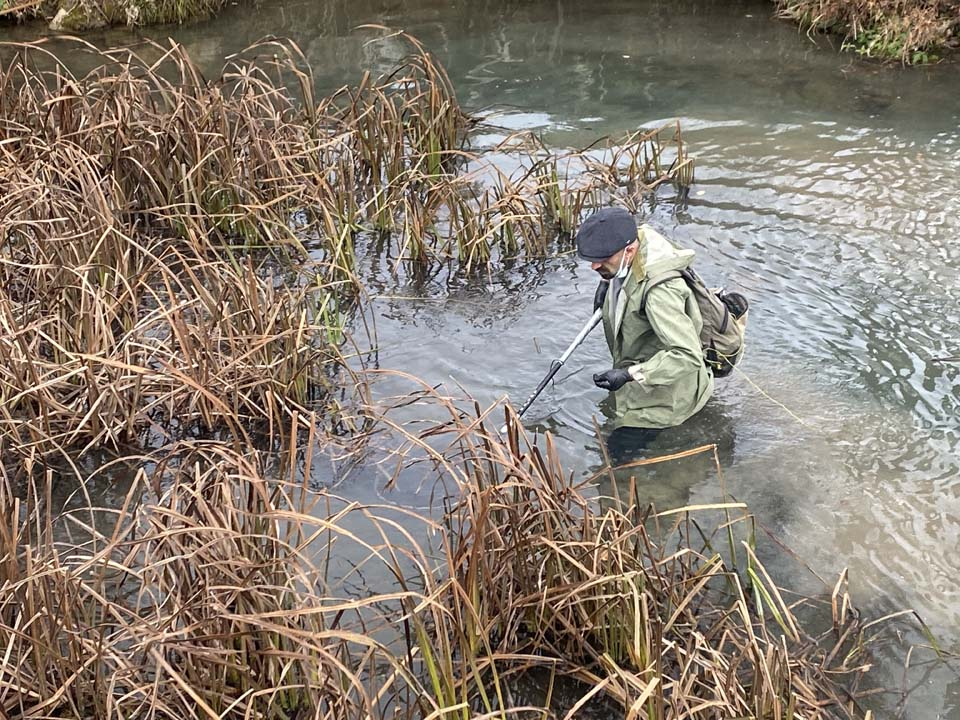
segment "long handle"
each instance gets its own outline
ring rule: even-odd
[[[558,362],[562,366],[579,345],[584,341],[589,334],[602,320],[602,308],[598,308],[593,315],[584,326],[571,344],[559,359]]]
[[[517,417],[521,417],[533,403],[577,348],[600,322],[602,318],[602,308],[598,308],[563,354],[552,362],[548,372],[518,412]],[[501,433],[506,433],[506,424],[501,429]]]

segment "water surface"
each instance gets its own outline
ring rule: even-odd
[[[211,76],[227,56],[268,33],[295,38],[313,64],[322,90],[357,80],[361,68],[389,69],[406,51],[400,42],[367,43],[373,33],[352,31],[358,24],[377,23],[411,31],[441,58],[465,106],[489,116],[489,138],[521,127],[538,131],[551,146],[579,148],[597,139],[680,117],[697,164],[697,181],[686,204],[654,203],[644,219],[677,242],[698,251],[697,266],[709,282],[740,291],[752,301],[748,350],[741,373],[720,381],[709,407],[683,427],[661,434],[654,450],[666,452],[714,441],[719,448],[724,485],[707,460],[694,460],[641,478],[658,506],[715,501],[725,491],[750,504],[757,516],[826,579],[849,567],[854,598],[870,614],[915,607],[946,649],[960,650],[960,476],[958,472],[960,365],[937,359],[960,354],[960,87],[956,64],[916,69],[878,66],[815,44],[789,24],[774,20],[768,2],[654,1],[650,0],[451,2],[412,0],[333,2],[271,0],[230,9],[217,21],[149,31],[156,38],[168,33],[186,44]],[[380,366],[405,371],[490,403],[506,395],[522,401],[589,315],[595,278],[568,253],[475,276],[408,277],[388,258],[370,254],[360,264],[375,303]],[[604,393],[592,386],[589,375],[610,365],[600,333],[586,343],[528,415],[528,427],[554,432],[568,467],[586,476],[601,464],[592,418],[603,424]],[[960,681],[949,666],[914,671],[905,711],[910,718],[960,718]],[[380,496],[384,476],[370,471],[343,482],[338,491],[365,500]],[[877,659],[888,687],[901,686],[901,658],[889,651]],[[413,483],[399,487],[390,500],[415,506],[424,502]],[[816,586],[784,560],[778,576],[808,590]],[[134,43],[137,38],[124,30],[93,35],[98,44]],[[384,396],[408,388],[402,381],[385,379],[376,390]],[[878,699],[878,709],[894,711],[900,697]],[[12,33],[22,40],[37,29],[26,27]]]

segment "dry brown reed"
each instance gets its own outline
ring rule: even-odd
[[[31,717],[167,718],[270,717],[362,718],[372,716],[389,681],[382,673],[403,671],[376,636],[378,604],[404,599],[404,593],[352,599],[326,584],[324,555],[351,543],[375,557],[380,550],[357,539],[344,521],[355,514],[376,521],[371,511],[307,493],[302,485],[266,482],[255,461],[216,443],[180,444],[153,458],[134,458],[98,472],[123,480],[123,472],[134,474],[121,508],[100,510],[51,508],[51,474],[29,479],[25,498],[17,497],[11,477],[1,487],[3,560],[0,599],[0,702],[8,716]]]
[[[0,5],[0,23],[10,21],[20,21],[29,18],[36,17],[40,12],[44,0],[26,0],[23,2],[5,2]]]
[[[722,503],[660,513],[638,500],[634,478],[621,494],[613,480],[613,497],[601,497],[589,482],[578,482],[563,469],[549,433],[533,445],[509,409],[506,443],[487,429],[499,425],[492,408],[466,413],[440,398],[450,417],[414,435],[394,426],[406,439],[400,466],[420,463],[437,468],[450,494],[445,521],[450,534],[444,560],[455,591],[441,602],[450,614],[437,624],[455,646],[442,656],[461,659],[460,671],[437,683],[451,697],[469,698],[467,686],[479,667],[487,669],[487,684],[499,690],[510,673],[538,668],[552,677],[568,676],[582,683],[583,696],[565,711],[568,719],[599,697],[614,701],[628,718],[709,718],[754,717],[813,718],[870,716],[857,702],[869,661],[870,626],[852,610],[844,576],[818,599],[798,598],[777,586],[757,556],[754,520],[741,503]],[[797,614],[802,609],[829,621],[824,632],[809,632]],[[712,445],[692,452],[716,452]]]
[[[615,199],[633,203],[663,182],[691,183],[693,170],[677,128],[672,137],[664,130],[637,133],[602,150],[558,154],[512,137],[496,151],[511,149],[529,160],[516,177],[505,178],[492,159],[466,152],[467,132],[475,121],[462,111],[446,73],[415,39],[401,34],[413,52],[396,70],[374,80],[366,73],[358,84],[316,101],[311,70],[294,44],[275,42],[256,46],[230,61],[217,82],[206,81],[181,46],[150,47],[151,57],[141,57],[127,50],[98,53],[99,68],[79,79],[38,45],[23,45],[0,76],[5,161],[23,171],[4,180],[12,200],[3,213],[18,219],[4,234],[41,238],[53,232],[96,235],[103,225],[170,234],[191,243],[260,246],[302,257],[305,242],[315,241],[331,263],[350,267],[355,232],[364,229],[389,233],[405,258],[489,260],[499,245],[540,255],[559,232],[571,234],[584,208]],[[79,203],[93,191],[81,214],[93,227],[72,227],[72,216],[54,213],[42,190],[60,188]],[[54,66],[41,73],[38,60]]]
[[[809,637],[794,611],[758,561],[749,535],[726,556],[722,549],[751,519],[737,503],[657,514],[627,498],[602,500],[563,471],[548,435],[540,447],[514,428],[504,444],[485,430],[494,408],[470,415],[435,394],[432,399],[450,418],[415,434],[396,424],[400,467],[420,463],[452,492],[442,522],[391,506],[367,507],[308,488],[314,454],[297,446],[269,473],[262,454],[214,442],[183,442],[148,456],[131,456],[80,478],[75,499],[54,501],[55,471],[26,464],[0,484],[0,708],[19,717],[185,718],[399,718],[576,717],[586,705],[604,696],[631,718],[862,717],[855,699],[869,635],[839,582],[831,597],[833,625],[819,637]],[[511,691],[518,673],[545,669],[545,699],[537,708],[517,704]],[[118,508],[93,508],[82,496],[100,479],[127,488]],[[583,681],[580,699],[563,709],[551,706],[551,689],[562,675]]]
[[[754,552],[750,517],[738,503],[657,513],[627,500],[601,500],[592,488],[574,484],[560,465],[548,436],[540,449],[516,432],[502,446],[483,427],[489,411],[472,418],[451,407],[452,419],[406,438],[400,463],[437,467],[448,488],[458,488],[442,524],[394,507],[365,507],[306,487],[313,468],[308,445],[293,476],[288,462],[268,475],[261,455],[213,442],[182,443],[151,456],[127,458],[74,479],[77,497],[63,506],[53,489],[65,483],[52,469],[25,465],[0,486],[0,702],[6,714],[24,717],[285,717],[355,718],[502,717],[531,711],[513,702],[511,688],[518,673],[545,670],[543,709],[533,717],[577,717],[581,708],[602,696],[619,705],[627,718],[863,717],[856,700],[873,630],[853,611],[843,578],[821,603],[830,622],[822,635],[811,637],[795,614],[800,601],[775,586]],[[104,480],[127,489],[116,507],[92,507],[82,499],[88,488]],[[550,706],[551,687],[563,675],[582,681],[581,697],[561,710]]]
[[[303,188],[331,140],[310,138],[287,94],[252,64],[228,67],[221,83],[207,83],[178,45],[151,62],[122,52],[98,54],[104,64],[79,80],[38,46],[24,47],[0,75],[0,279],[3,332],[0,342],[0,417],[11,457],[135,443],[154,445],[176,438],[227,429],[237,441],[249,442],[248,431],[264,429],[271,438],[293,414],[330,416],[330,389],[345,384],[332,374],[344,364],[339,350],[354,284],[341,245],[320,244],[311,254],[303,244],[308,235],[296,220],[303,207]]]
[[[461,110],[444,70],[415,39],[402,35],[413,52],[395,71],[316,100],[310,68],[294,44],[270,41],[232,59],[216,82],[206,80],[181,46],[147,46],[144,52],[88,50],[98,62],[95,70],[79,78],[40,44],[20,45],[0,74],[0,432],[8,438],[8,459],[134,444],[151,447],[179,438],[222,432],[245,444],[254,429],[282,442],[291,417],[348,419],[349,415],[330,390],[357,387],[341,350],[359,286],[352,275],[359,233],[375,231],[405,260],[434,261],[456,258],[468,269],[506,256],[547,254],[559,233],[572,233],[585,207],[615,199],[634,204],[659,183],[693,179],[678,129],[640,133],[623,144],[561,156],[512,137],[508,146],[528,159],[518,175],[508,177],[492,162],[464,150],[472,120]]]

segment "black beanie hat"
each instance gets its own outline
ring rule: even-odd
[[[621,208],[609,207],[600,210],[587,218],[576,233],[577,255],[582,259],[591,262],[600,262],[614,255],[638,238],[638,229],[633,217],[629,212]]]

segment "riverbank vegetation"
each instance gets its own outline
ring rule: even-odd
[[[936,0],[932,2],[916,0],[776,0],[781,16],[797,22],[806,30],[812,32],[829,32],[843,37],[843,47],[865,57],[898,61],[908,64],[920,64],[937,60],[946,49],[956,47],[960,38],[960,3],[956,0]]]
[[[862,56],[911,64],[934,62],[946,51],[956,48],[960,39],[960,1],[949,0],[774,0],[779,15],[799,24],[805,31],[830,33],[842,37],[843,49],[853,51]],[[130,27],[177,23],[213,17],[229,3],[224,0],[0,0],[0,22],[40,18],[46,19],[54,32],[79,33],[107,26],[126,25]]]
[[[104,27],[120,25],[139,26],[177,23],[213,17],[228,4],[227,0],[70,0],[66,3],[55,0],[0,0],[0,19],[15,20],[42,18],[48,20],[50,29],[57,32],[82,32]]]
[[[757,557],[753,520],[736,503],[654,517],[630,488],[605,501],[561,467],[548,435],[535,444],[515,427],[504,439],[487,429],[493,412],[457,406],[424,387],[384,408],[371,400],[364,358],[376,342],[364,321],[363,289],[353,272],[359,253],[382,251],[403,265],[451,264],[467,274],[507,258],[539,257],[563,249],[586,207],[613,201],[636,206],[660,183],[689,184],[693,171],[677,127],[651,130],[575,152],[556,153],[519,134],[483,152],[470,150],[473,119],[461,109],[444,72],[414,39],[404,38],[412,52],[398,69],[317,99],[308,64],[291,44],[265,43],[231,62],[217,82],[206,81],[180,46],[97,53],[98,69],[78,78],[40,46],[21,46],[0,74],[0,617],[0,703],[6,715],[27,717],[292,718],[551,717],[555,689],[573,680],[568,718],[601,696],[630,718],[861,717],[857,699],[875,626],[860,621],[840,584],[810,606],[826,624],[807,632],[796,613],[807,602],[778,590]],[[323,489],[335,472],[318,468],[320,456],[339,467],[374,449],[401,475],[418,473],[445,510],[430,518],[393,505],[362,506]],[[416,402],[437,421],[417,430],[394,419],[394,410]],[[533,676],[538,695],[527,697],[521,680]]]

